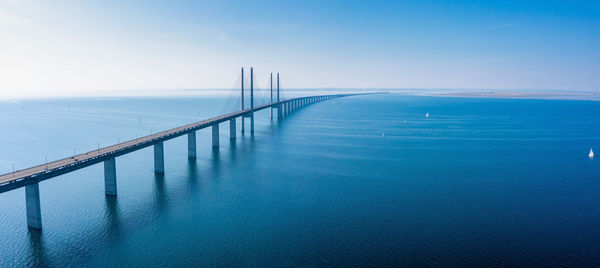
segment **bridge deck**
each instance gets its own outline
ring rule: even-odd
[[[4,192],[57,176],[101,162],[107,159],[123,155],[170,139],[232,119],[249,114],[252,110],[246,109],[178,127],[116,144],[66,158],[9,173],[0,176],[0,193]],[[254,108],[255,112],[271,107],[276,107],[281,104],[309,97],[301,97],[278,102],[261,105]],[[343,95],[323,95],[338,97],[351,95],[350,93]]]

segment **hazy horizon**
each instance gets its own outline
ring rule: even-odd
[[[600,91],[589,90],[587,91],[579,91],[552,89],[498,89],[441,88],[290,88],[281,90],[281,98],[286,99],[292,97],[296,97],[312,95],[357,93],[366,92],[377,92],[415,96],[461,97],[498,98],[552,99],[600,101]],[[192,97],[205,96],[209,97],[229,95],[233,97],[237,96],[239,89],[213,88],[215,89],[149,89],[80,91],[75,93],[71,92],[54,92],[54,94],[43,95],[39,96],[35,95],[6,97],[0,96],[0,102],[41,99],[88,98],[119,98],[123,97],[127,98],[162,97]],[[255,98],[269,98],[269,88],[255,88]],[[248,87],[245,94],[249,94]]]

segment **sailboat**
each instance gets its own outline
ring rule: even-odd
[[[429,113],[427,111],[426,116],[427,117],[429,117]]]
[[[590,149],[589,156],[589,158],[594,158],[594,153],[592,149]]]
[[[384,132],[382,132],[382,138],[386,137],[385,136]]]

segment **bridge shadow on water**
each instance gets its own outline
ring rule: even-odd
[[[120,214],[120,210],[117,196],[105,196],[105,217],[106,221],[105,226],[105,235],[110,242],[113,243],[118,242],[121,236],[122,231],[121,227]]]
[[[156,208],[160,213],[160,211],[164,211],[167,207],[168,205],[168,201],[167,196],[165,190],[165,174],[154,174],[154,191],[153,193],[155,201]]]
[[[44,267],[48,266],[49,260],[48,261],[47,251],[42,230],[38,230],[28,229],[28,242],[30,251],[30,255],[27,264],[28,267]]]
[[[196,190],[199,185],[199,180],[198,167],[196,159],[192,158],[188,158],[187,172],[188,176],[187,184],[189,188],[187,189],[192,193],[196,193],[197,191]]]

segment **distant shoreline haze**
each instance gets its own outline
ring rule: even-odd
[[[414,89],[402,88],[398,89],[380,88],[368,88],[364,89],[356,88],[333,88],[329,89],[325,88],[296,88],[292,89],[282,89],[281,94],[283,98],[290,97],[303,96],[309,94],[337,94],[361,92],[387,92],[395,94],[422,96],[455,97],[490,98],[544,99],[585,100],[600,101],[600,91],[586,90],[577,91],[557,90],[535,90],[529,89],[525,90],[511,89]],[[197,96],[213,96],[234,95],[236,90],[228,89],[156,89],[154,90],[115,90],[80,92],[54,92],[54,94],[42,95],[30,95],[26,96],[18,95],[8,95],[0,93],[0,102],[30,99],[75,98],[118,97],[174,97]],[[267,89],[255,89],[256,97],[269,98],[270,94],[268,87]],[[275,88],[273,94],[276,99],[276,92]],[[250,90],[248,87],[247,93],[249,96]]]

